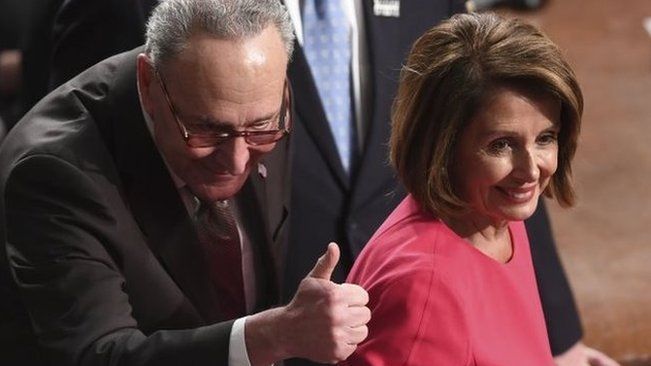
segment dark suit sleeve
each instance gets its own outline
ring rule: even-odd
[[[539,291],[547,328],[548,335],[553,354],[557,355],[565,351],[581,339],[582,335],[582,330],[579,317],[570,287],[559,259],[543,199],[542,198],[533,216],[526,221],[527,232],[530,240],[532,257]]]
[[[105,243],[116,239],[108,236],[120,234],[120,230],[98,186],[101,175],[49,155],[37,155],[23,159],[13,169],[5,185],[5,214],[7,233],[7,257],[12,275],[22,301],[29,314],[33,330],[43,351],[53,365],[227,365],[229,337],[232,321],[194,329],[159,331],[146,335],[139,329],[129,302],[129,287],[119,269],[119,259]]]

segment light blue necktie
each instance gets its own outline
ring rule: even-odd
[[[353,137],[353,123],[351,103],[350,72],[351,55],[350,24],[339,0],[305,0],[302,17],[304,42],[303,48],[319,93],[337,148],[344,169],[347,173],[350,169]]]

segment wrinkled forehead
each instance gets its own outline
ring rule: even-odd
[[[195,32],[188,39],[182,50],[161,65],[162,69],[176,69],[181,68],[184,73],[195,71],[205,74],[209,72],[217,74],[236,74],[240,77],[253,76],[257,73],[266,72],[270,69],[274,69],[284,74],[287,67],[288,59],[279,33],[275,27],[269,26],[256,35],[238,39],[229,39],[219,38],[202,31]]]
[[[287,57],[280,36],[273,26],[256,36],[241,40],[230,40],[218,39],[204,33],[194,34],[183,51],[166,62],[161,68],[167,86],[174,99],[183,98],[192,100],[195,108],[197,104],[232,104],[236,105],[259,104],[262,108],[269,104],[277,106],[281,103],[287,67]]]

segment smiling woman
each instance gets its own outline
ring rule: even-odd
[[[558,146],[557,142],[560,120],[560,104],[557,99],[545,94],[537,95],[522,89],[505,86],[492,88],[490,97],[461,132],[456,145],[451,171],[453,185],[469,208],[459,217],[444,218],[447,224],[463,237],[467,238],[479,250],[501,262],[506,262],[512,256],[512,243],[507,235],[500,241],[497,231],[508,226],[508,221],[522,221],[530,217],[535,211],[539,196],[544,192],[557,168]],[[498,237],[490,240],[484,237],[489,233]]]
[[[529,244],[523,221],[534,213],[541,195],[556,199],[564,207],[574,203],[570,163],[575,153],[583,104],[582,95],[573,72],[555,45],[536,28],[513,20],[505,20],[491,14],[465,14],[456,16],[425,33],[414,45],[402,72],[392,120],[391,159],[409,194],[378,230],[357,260],[348,280],[365,288],[369,293],[372,318],[369,324],[369,337],[345,363],[351,365],[553,365],[531,259]]]

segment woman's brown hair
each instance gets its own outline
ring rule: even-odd
[[[494,14],[458,14],[428,31],[416,41],[401,72],[401,78],[392,113],[391,160],[406,188],[427,211],[439,216],[455,216],[467,207],[455,191],[450,176],[456,139],[488,97],[492,88],[501,85],[511,85],[529,91],[554,96],[561,104],[561,123],[559,135],[558,168],[545,192],[546,196],[555,198],[562,206],[574,205],[575,195],[571,180],[571,162],[576,150],[583,106],[583,97],[575,76],[556,45],[535,27],[516,20],[502,18]]]

